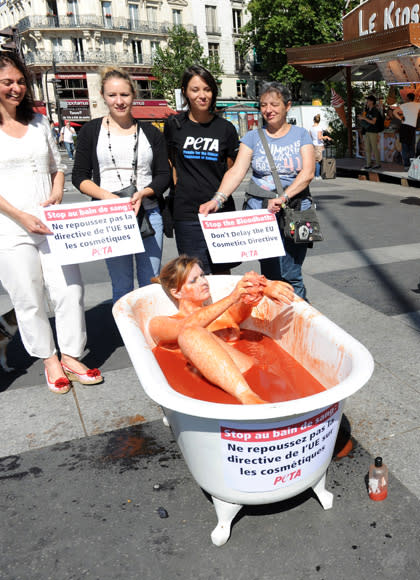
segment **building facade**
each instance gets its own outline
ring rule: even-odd
[[[255,99],[257,95],[258,74],[256,81],[255,66],[250,54],[247,59],[242,57],[238,44],[241,36],[241,28],[248,22],[250,17],[247,11],[248,0],[191,0],[193,22],[200,42],[204,48],[206,56],[213,57],[217,55],[223,67],[224,72],[220,89],[221,99],[225,101]]]
[[[250,0],[118,0],[0,0],[0,31],[10,27],[16,29],[18,42],[26,63],[34,77],[34,92],[40,111],[55,120],[69,119],[79,123],[105,114],[103,101],[100,96],[100,82],[99,69],[110,64],[125,68],[136,84],[138,98],[134,108],[135,116],[151,120],[163,120],[171,111],[164,101],[154,98],[152,73],[153,55],[159,45],[164,45],[173,26],[182,25],[188,30],[196,32],[206,55],[211,56],[217,53],[224,69],[221,85],[221,100],[231,100],[255,98],[252,64],[242,59],[236,46],[240,36],[240,29],[247,20],[246,6]]]

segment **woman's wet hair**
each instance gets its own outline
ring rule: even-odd
[[[24,64],[17,54],[11,51],[0,51],[0,70],[9,66],[16,68],[21,73],[24,78],[26,87],[26,92],[24,97],[16,110],[17,121],[26,123],[31,121],[35,115],[34,106],[34,100],[32,91],[30,75]],[[0,113],[0,123],[2,123],[2,118]]]
[[[264,95],[268,93],[273,92],[280,96],[282,100],[285,105],[292,101],[292,95],[290,90],[284,85],[276,81],[270,82],[264,82],[261,87],[260,92],[260,100]]]
[[[201,267],[200,259],[183,254],[178,257],[173,259],[164,265],[161,270],[159,276],[152,278],[151,282],[160,284],[168,296],[172,298],[171,290],[179,291],[186,280],[193,267],[197,265]]]
[[[181,80],[181,88],[182,92],[185,102],[190,109],[190,104],[189,100],[186,95],[186,91],[189,83],[191,79],[195,76],[199,76],[210,88],[212,92],[212,97],[209,110],[212,111],[214,110],[218,93],[218,88],[217,83],[210,71],[200,65],[193,65],[184,71],[183,76]]]
[[[104,86],[107,81],[113,79],[120,79],[125,80],[129,84],[131,91],[135,96],[136,90],[133,82],[129,74],[122,69],[117,67],[113,67],[109,66],[102,69],[101,72],[101,87],[100,92],[102,96],[104,93]]]

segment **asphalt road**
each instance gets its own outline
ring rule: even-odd
[[[235,520],[230,541],[220,549],[210,543],[210,533],[217,521],[211,501],[192,479],[169,430],[162,425],[160,409],[144,395],[112,318],[108,274],[102,260],[81,266],[86,287],[86,311],[89,339],[85,362],[102,369],[106,383],[97,387],[77,387],[64,397],[53,396],[44,385],[42,363],[27,357],[17,335],[9,347],[9,363],[19,369],[9,375],[0,371],[0,495],[1,515],[0,576],[1,580],[152,579],[260,580],[293,579],[341,580],[355,578],[417,580],[419,563],[420,485],[418,476],[420,421],[420,243],[418,239],[420,200],[416,189],[341,178],[329,181],[316,181],[312,187],[327,239],[310,251],[303,270],[312,304],[370,349],[375,361],[375,372],[368,384],[346,402],[343,426],[352,433],[354,448],[349,456],[332,463],[327,475],[327,487],[335,496],[333,508],[325,512],[310,491],[287,502],[244,508]],[[366,493],[366,473],[374,456],[382,455],[390,470],[389,496],[384,502],[371,502]],[[174,240],[165,240],[164,260],[175,255]],[[66,203],[81,199],[67,182]],[[234,274],[259,267],[253,261],[235,268]],[[0,295],[0,309],[7,310],[7,296]],[[242,194],[235,194],[239,206]]]

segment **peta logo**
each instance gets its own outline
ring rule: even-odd
[[[190,136],[186,138],[183,147],[183,154],[184,158],[189,159],[212,161],[218,161],[219,157],[219,139],[215,139],[208,137],[199,137],[195,138]]]
[[[201,137],[196,138],[192,137],[187,137],[183,146],[183,149],[191,149],[203,151],[210,151],[219,152],[219,140],[217,139]]]

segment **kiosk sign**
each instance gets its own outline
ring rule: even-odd
[[[420,3],[412,0],[393,0],[384,2],[383,0],[368,0],[344,16],[343,21],[343,38],[345,41],[389,30],[410,24],[411,23],[420,23]]]

